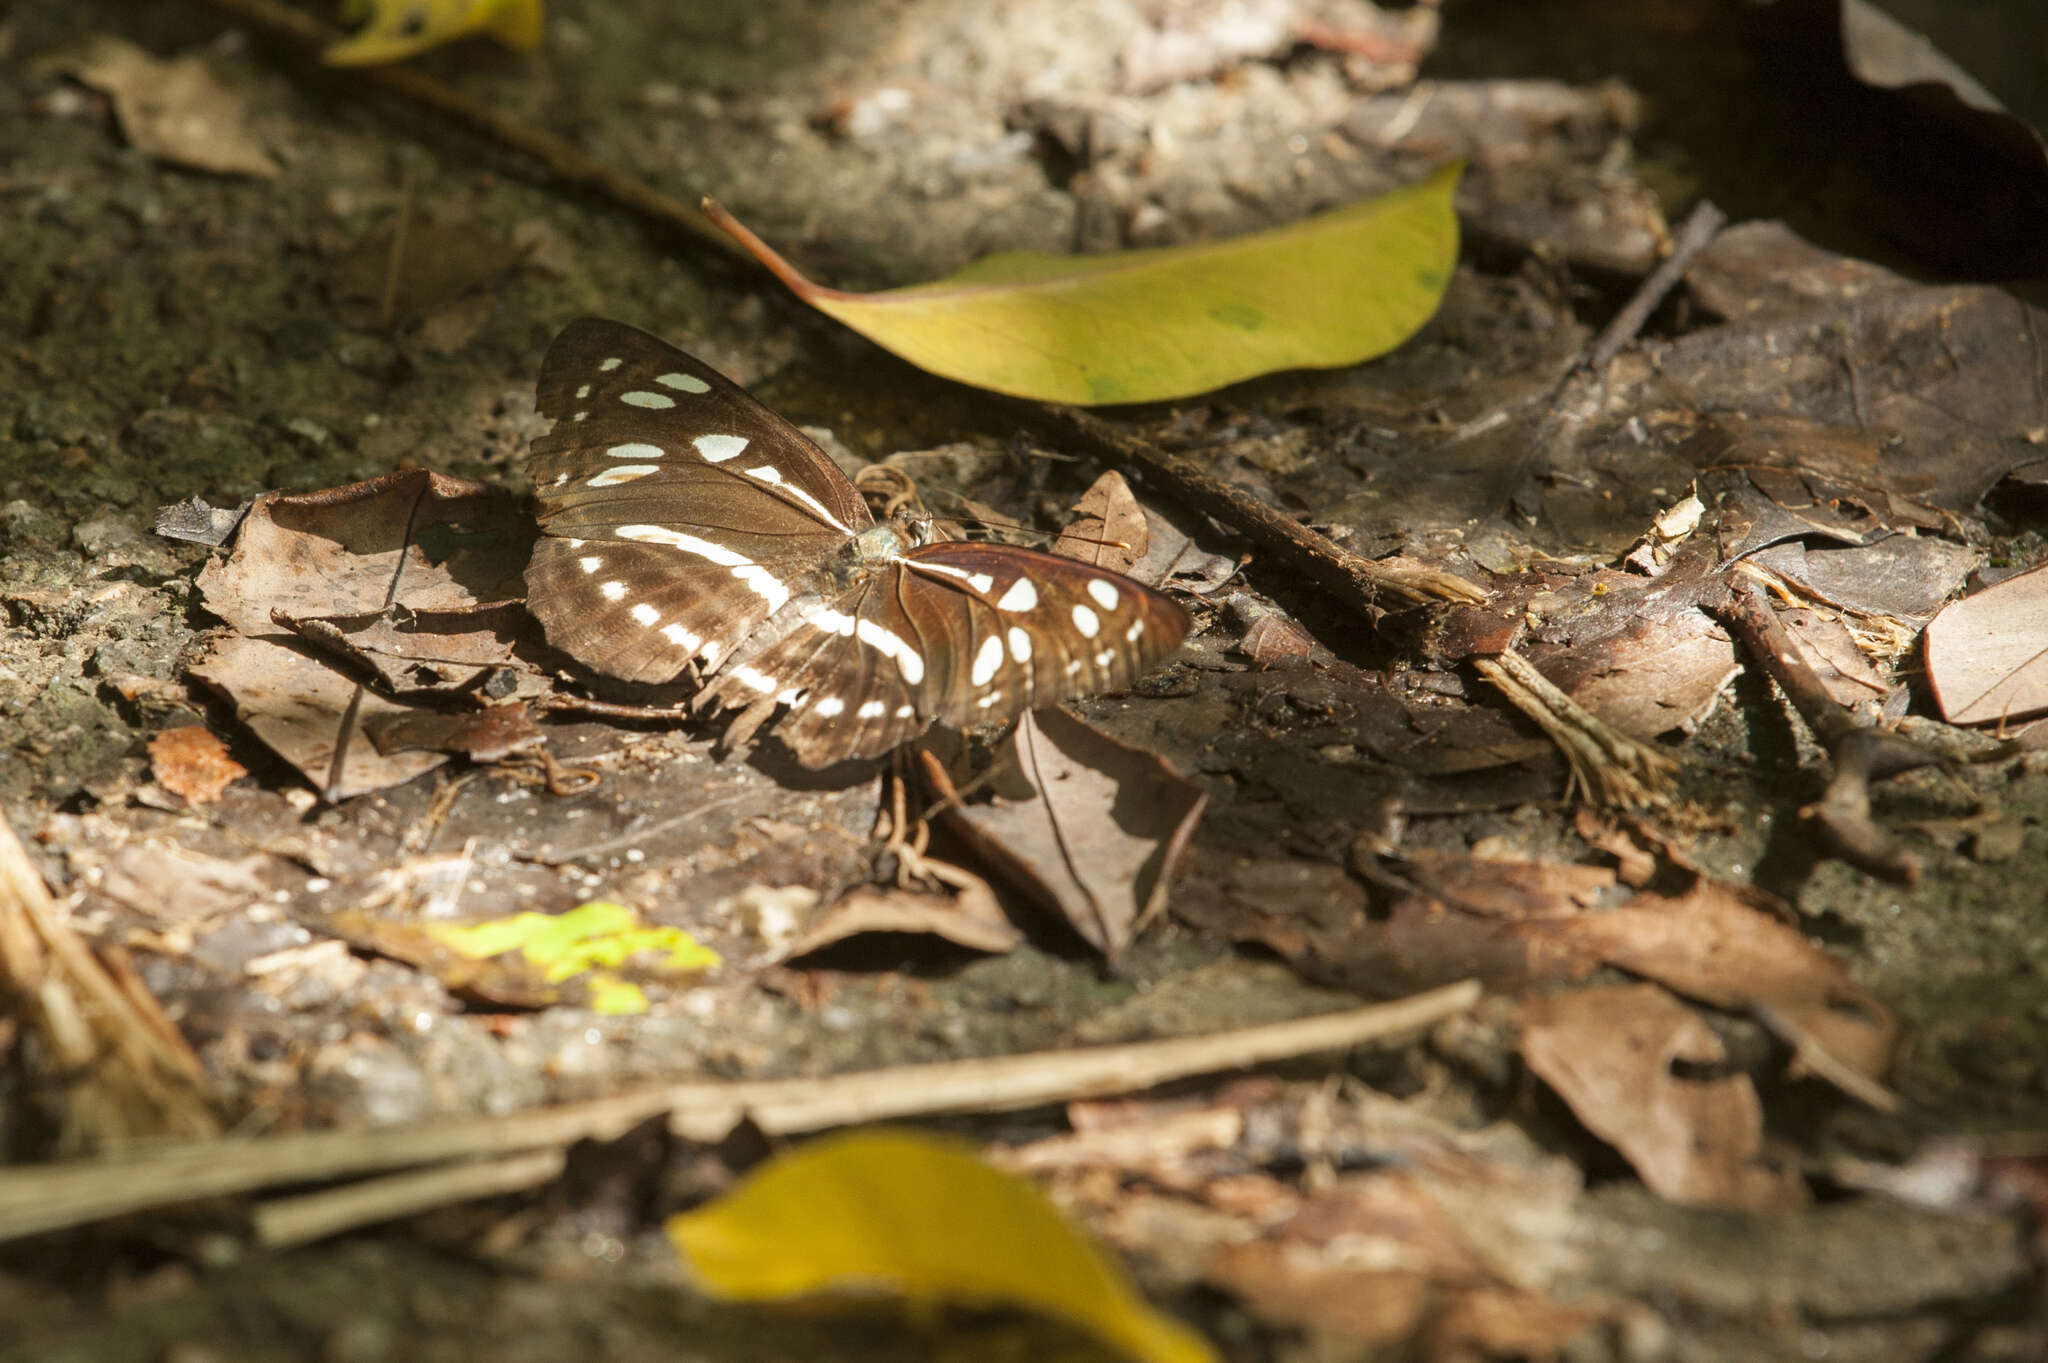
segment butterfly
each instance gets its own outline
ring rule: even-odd
[[[1167,596],[1118,574],[1054,554],[1007,545],[937,539],[929,517],[911,513],[876,522],[850,480],[810,438],[708,366],[646,332],[591,317],[569,324],[548,349],[538,385],[538,411],[556,424],[531,447],[541,532],[527,570],[528,605],[552,644],[594,672],[636,684],[696,680],[698,711],[742,710],[728,740],[772,718],[776,736],[808,768],[879,755],[940,723],[963,729],[1080,696],[1123,689],[1180,647],[1189,618]]]

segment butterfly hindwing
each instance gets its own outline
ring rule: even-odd
[[[1078,696],[1124,688],[1178,647],[1188,629],[1185,613],[1164,596],[1123,577],[1063,557],[1011,546],[950,542],[913,549],[835,601],[803,609],[797,629],[715,685],[710,700],[734,706],[772,697],[789,707],[775,733],[807,765],[880,754],[938,721],[962,728],[1004,720]]]

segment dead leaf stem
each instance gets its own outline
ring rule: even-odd
[[[1464,579],[1440,570],[1381,564],[1350,551],[1245,492],[1211,476],[1186,459],[1170,453],[1091,414],[1075,408],[1053,405],[1043,408],[1046,425],[1058,435],[1079,443],[1099,458],[1142,477],[1175,500],[1232,528],[1333,596],[1372,619],[1384,613],[1384,598],[1406,605],[1440,601],[1478,603],[1487,599],[1485,592]]]

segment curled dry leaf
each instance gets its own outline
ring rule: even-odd
[[[940,765],[929,753],[920,753],[926,775],[949,806],[940,818],[1017,888],[1066,919],[1086,941],[1114,961],[1162,906],[1172,874],[1207,798],[1155,755],[1121,743],[1057,709],[1027,712],[1013,734],[991,783],[996,798],[985,804],[963,805]]]
[[[1955,725],[2023,720],[2048,710],[2048,568],[2034,568],[1948,606],[1928,626],[1923,640],[1928,677],[1944,718]]]
[[[148,743],[154,779],[160,786],[196,805],[215,802],[229,784],[247,774],[247,770],[229,755],[225,744],[203,726],[191,725],[158,732]]]
[[[1579,990],[1522,1003],[1520,1052],[1530,1067],[1559,1093],[1586,1127],[1621,1151],[1652,1191],[1685,1205],[1754,1210],[1790,1208],[1806,1201],[1797,1169],[1775,1166],[1764,1157],[1761,1103],[1748,1076],[1738,1073],[1712,1078],[1680,1075],[1678,1066],[1712,1067],[1727,1059],[1720,1041],[1698,1017],[1658,987],[1648,984]]]
[[[1109,469],[1098,478],[1076,504],[1073,518],[1053,546],[1053,552],[1079,561],[1128,575],[1150,549],[1149,522],[1121,473]]]
[[[212,560],[197,578],[204,605],[235,632],[214,642],[191,673],[235,705],[238,716],[264,742],[335,800],[407,780],[446,761],[442,752],[380,752],[353,727],[388,724],[418,712],[366,690],[349,674],[335,669],[277,624],[280,615],[309,620],[344,618],[364,636],[364,654],[384,648],[395,654],[393,675],[417,684],[416,666],[450,652],[468,677],[493,664],[516,665],[515,638],[465,613],[470,607],[517,596],[527,541],[506,497],[482,485],[414,469],[323,492],[260,497],[245,518],[231,554]],[[396,625],[372,630],[361,620],[381,615],[394,600],[423,611],[454,611],[457,624],[441,637]]]
[[[988,883],[957,868],[948,868],[948,879],[963,878],[959,889],[951,895],[890,887],[858,886],[842,897],[804,929],[781,953],[786,958],[799,957],[860,934],[879,932],[929,934],[970,949],[1000,954],[1014,950],[1023,941],[1021,932],[1004,916]]]
[[[1419,329],[1438,308],[1456,259],[1459,229],[1450,199],[1463,166],[1453,162],[1412,186],[1282,226],[1229,240],[1083,256],[1006,253],[985,258],[941,281],[866,295],[817,286],[717,204],[706,199],[703,211],[809,304],[928,372],[1014,396],[1083,405],[1181,398],[1275,370],[1352,364],[1390,351]]]
[[[279,166],[249,127],[242,97],[222,84],[198,55],[162,60],[121,39],[100,35],[80,53],[56,63],[56,68],[109,96],[125,135],[136,149],[153,159],[213,173],[271,179],[282,173]]]

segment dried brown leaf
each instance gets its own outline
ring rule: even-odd
[[[1113,469],[1102,474],[1075,505],[1073,518],[1052,547],[1055,553],[1120,573],[1128,573],[1150,550],[1150,533],[1147,519],[1122,475]]]
[[[1924,646],[1928,678],[1945,719],[1957,725],[2022,720],[2048,710],[2048,568],[2034,568],[1948,606],[1926,627]]]
[[[1796,1169],[1773,1165],[1764,1156],[1761,1103],[1748,1076],[1737,1073],[1711,1079],[1680,1076],[1678,1065],[1716,1066],[1727,1058],[1719,1040],[1697,1016],[1655,985],[1587,989],[1524,1001],[1520,1010],[1523,1060],[1561,1095],[1583,1124],[1626,1156],[1648,1187],[1664,1198],[1687,1205],[1752,1210],[1787,1208],[1805,1202],[1805,1191]]]
[[[995,798],[987,804],[961,805],[955,799],[941,818],[1012,884],[1063,917],[1093,946],[1113,960],[1130,944],[1139,928],[1162,908],[1171,876],[1207,798],[1155,755],[1121,743],[1056,709],[1028,713],[1017,726],[993,784]],[[935,784],[945,781],[942,768],[927,755],[924,769]],[[952,796],[949,782],[939,787],[942,795]]]
[[[229,755],[225,744],[203,726],[191,725],[158,732],[148,743],[154,779],[160,786],[196,805],[217,801],[227,786],[248,773],[246,769]]]
[[[800,957],[860,934],[881,932],[929,934],[970,949],[1000,954],[1014,950],[1024,938],[1005,916],[988,884],[957,868],[949,868],[949,875],[964,878],[961,886],[953,895],[876,886],[855,887],[816,918],[780,953],[785,958]]]
[[[278,164],[248,126],[243,97],[222,84],[198,55],[162,60],[121,39],[99,35],[82,52],[57,63],[55,68],[108,95],[126,136],[135,148],[151,158],[213,173],[272,179],[282,173]]]

